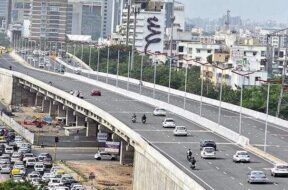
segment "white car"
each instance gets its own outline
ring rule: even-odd
[[[30,158],[28,159],[27,159],[25,163],[26,167],[34,167],[37,162],[36,158]]]
[[[35,162],[34,169],[35,171],[40,172],[44,172],[45,170],[45,165],[41,162],[37,162],[36,164]]]
[[[16,136],[14,140],[14,141],[18,142],[21,141],[22,143],[23,137],[21,136]]]
[[[116,160],[116,156],[107,152],[103,152],[105,151],[101,152],[97,152],[94,156],[95,159],[100,160],[102,159],[107,160]]]
[[[50,178],[50,180],[48,184],[49,187],[52,187],[64,185],[60,182],[62,181],[58,178]]]
[[[15,152],[14,152],[11,157],[11,162],[13,163],[19,161],[21,161],[22,156],[21,153]]]
[[[5,149],[5,153],[8,154],[13,154],[14,150],[15,149],[11,146],[6,146]]]
[[[173,131],[174,136],[187,136],[188,135],[187,130],[185,126],[176,126],[174,130]]]
[[[26,160],[31,158],[35,158],[34,154],[32,153],[25,153],[23,156],[23,162],[26,162]]]
[[[203,147],[202,151],[201,152],[201,158],[216,158],[216,153],[214,147]]]
[[[247,151],[237,151],[233,156],[233,161],[236,162],[250,162],[250,156],[249,156]]]
[[[153,115],[156,116],[166,116],[166,110],[162,108],[155,108],[153,112]]]
[[[162,123],[163,128],[175,128],[176,125],[174,119],[172,118],[165,118],[165,119]]]
[[[277,177],[278,176],[288,176],[288,165],[286,164],[277,164],[272,168],[271,169],[271,176]]]

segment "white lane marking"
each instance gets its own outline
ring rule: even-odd
[[[234,180],[235,180],[235,178],[231,176],[231,179]]]
[[[242,186],[244,185],[240,182],[239,184]]]
[[[183,141],[184,142],[180,141],[175,142],[167,141],[150,141],[150,143],[165,144],[176,144],[180,143],[185,144],[201,144],[198,142],[193,142],[189,141],[191,142]],[[236,143],[217,143],[215,144],[222,145],[236,145]],[[220,149],[219,152],[222,152]],[[180,136],[179,138],[181,138]]]
[[[142,132],[140,131],[147,132],[160,132],[158,131],[165,132],[169,132],[173,131],[173,128],[169,129],[171,130],[167,129],[135,129],[135,131],[139,131]],[[205,132],[212,133],[211,131],[203,130],[188,130],[186,131],[195,133],[198,132],[200,133]]]
[[[209,162],[207,163],[211,165],[212,163],[213,162]]]
[[[228,157],[230,157],[230,155],[228,154],[224,154]]]
[[[252,170],[252,168],[250,167],[247,168],[250,170]]]
[[[208,187],[212,190],[213,190],[215,189],[206,182],[198,176],[192,171],[188,168],[183,165],[175,159],[168,154],[163,150],[158,147],[154,147],[157,149],[158,149],[168,157],[178,164],[187,171],[199,180]]]
[[[217,167],[215,167],[218,171],[220,168],[216,166]]]
[[[227,173],[224,171],[223,173],[226,175]]]

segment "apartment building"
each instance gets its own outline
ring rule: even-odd
[[[31,0],[13,0],[11,10],[11,23],[16,24],[23,24],[23,21],[26,20],[30,20],[31,2]]]
[[[33,0],[32,4],[31,19],[31,23],[30,30],[31,32],[30,39],[34,40],[55,41],[65,41],[65,36],[67,32],[67,23],[68,7],[68,0]]]
[[[0,0],[0,29],[5,30],[8,26],[11,20],[10,14],[11,10],[11,0]]]

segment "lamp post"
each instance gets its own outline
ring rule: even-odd
[[[97,69],[96,67],[97,73],[97,82],[99,79],[99,71],[100,57],[100,50],[101,50],[98,46],[97,51],[98,49],[97,54]]]
[[[110,48],[108,45],[107,59],[107,68],[106,79],[106,83],[108,83],[109,67],[109,63],[110,55]]]
[[[118,50],[117,63],[117,69],[116,82],[116,87],[118,87],[118,83],[119,71],[120,55],[120,50]]]
[[[169,79],[168,84],[169,88],[168,89],[168,103],[170,103],[170,96],[171,84],[171,80],[172,64],[172,59],[173,43],[173,31],[175,18],[174,13],[174,8],[175,0],[173,0],[172,5],[172,14],[170,20],[171,18],[171,27],[170,42],[170,54],[169,69],[169,77],[168,81]]]
[[[265,124],[264,141],[264,152],[268,151],[267,150],[267,137],[268,125],[269,109],[270,92],[270,88],[271,84],[275,84],[277,85],[282,84],[282,81],[280,80],[269,80],[265,81],[265,80],[258,79],[255,81],[260,81],[266,83],[267,83],[267,90],[266,107],[266,115]]]
[[[134,13],[134,17],[133,30],[133,39],[132,48],[131,63],[131,68],[129,69],[133,70],[134,66],[134,62],[135,46],[136,30],[137,14],[141,13],[140,12],[141,7],[137,4],[135,4],[132,8],[132,12]],[[131,23],[126,23],[129,24]]]
[[[141,96],[142,92],[142,87],[143,73],[143,67],[144,57],[143,53],[141,57],[141,61],[140,76],[140,80],[139,84],[140,88],[140,92],[139,92]]]

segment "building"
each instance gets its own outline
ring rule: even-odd
[[[11,23],[14,24],[23,24],[23,21],[26,20],[30,20],[31,2],[31,0],[13,0],[11,10]]]
[[[5,30],[6,30],[9,24],[11,19],[10,14],[11,16],[11,0],[0,0],[0,29]]]
[[[32,4],[31,19],[30,35],[30,39],[34,40],[55,41],[65,41],[65,36],[67,32],[67,26],[68,4],[68,0],[33,0]]]
[[[101,35],[102,29],[102,15],[103,1],[101,0],[69,0],[68,3],[69,4],[68,9],[71,9],[68,11],[67,24],[67,32],[68,34],[77,35],[90,35],[94,40],[98,39]]]

